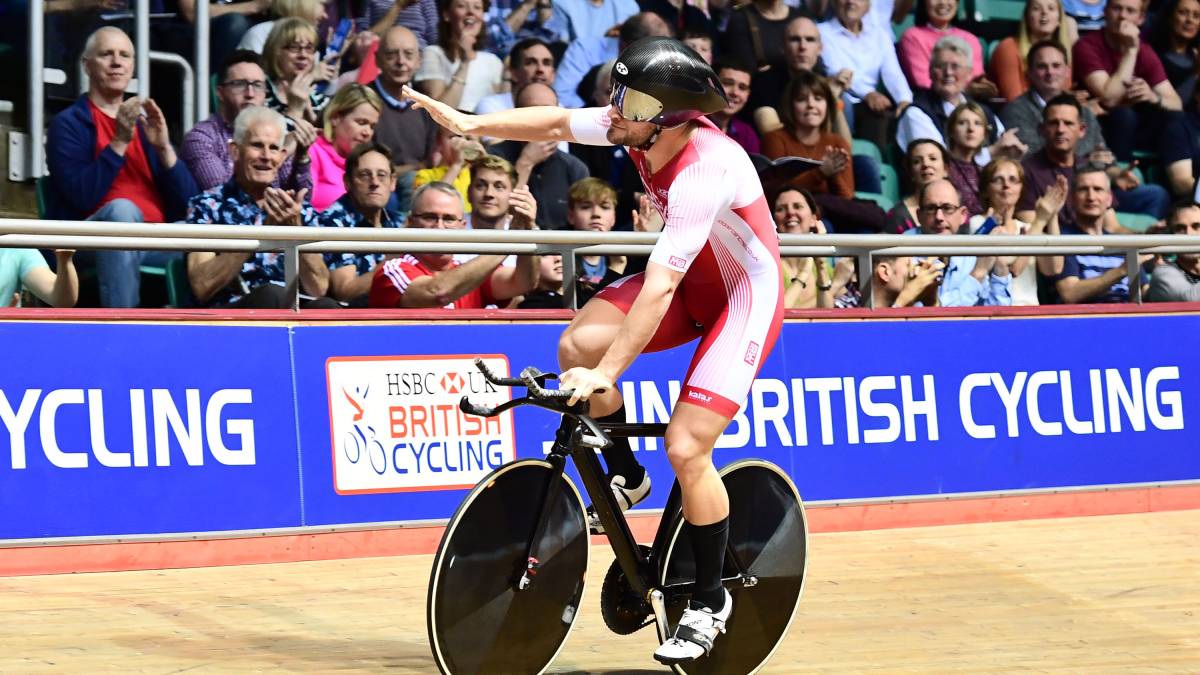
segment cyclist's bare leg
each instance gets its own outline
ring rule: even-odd
[[[678,402],[666,432],[667,455],[680,485],[683,512],[696,563],[696,582],[691,601],[698,607],[706,607],[715,612],[725,611],[726,593],[721,583],[723,565],[728,537],[729,498],[724,485],[712,461],[712,451],[718,439],[728,425],[728,419],[714,411],[685,402]]]
[[[690,524],[702,526],[718,522],[729,516],[729,504],[726,489],[712,461],[713,447],[729,424],[727,418],[711,410],[681,401],[675,407],[666,432],[665,440],[668,458],[677,477],[681,489],[684,517]]]
[[[606,301],[593,299],[582,307],[560,338],[558,349],[559,364],[562,371],[575,367],[592,368],[596,366],[612,344],[625,317],[624,313],[614,305]],[[618,388],[614,388],[602,394],[594,394],[589,398],[591,415],[595,418],[601,418],[618,410],[622,404],[622,398]]]

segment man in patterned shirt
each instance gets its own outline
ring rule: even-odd
[[[404,226],[403,218],[394,217],[385,208],[396,182],[391,153],[386,146],[373,142],[358,145],[346,159],[344,181],[347,192],[319,216],[319,225],[327,227],[364,227],[395,228]],[[357,253],[325,254],[325,259],[330,271],[329,296],[358,307],[366,307],[375,267],[385,259],[384,254]]]
[[[208,190],[227,182],[233,174],[233,159],[229,149],[233,134],[233,121],[241,110],[264,104],[268,83],[258,54],[248,50],[237,50],[231,54],[221,66],[216,92],[219,108],[209,118],[198,123],[186,134],[179,154],[191,172],[201,190]],[[274,186],[295,190],[312,187],[308,149],[316,137],[316,129],[303,119],[291,121],[294,127],[289,144],[292,148],[289,157],[281,164]]]
[[[391,259],[376,268],[370,292],[370,307],[479,309],[498,304],[534,289],[537,281],[538,267],[534,255],[519,255],[515,266],[502,265],[506,256],[502,254],[479,255],[460,265],[450,253],[423,253]],[[454,186],[443,182],[433,182],[420,187],[415,194],[409,221],[413,226],[432,229],[464,229],[465,223],[462,197]],[[509,226],[512,231],[533,229],[537,206],[528,191],[515,191],[509,196],[513,217]]]
[[[188,222],[202,224],[265,225],[316,226],[316,212],[306,200],[307,189],[292,191],[272,187],[285,154],[283,146],[287,123],[282,115],[264,107],[254,106],[240,112],[235,121],[231,152],[234,158],[233,178],[220,186],[195,196],[188,203]],[[271,252],[199,252],[188,254],[187,267],[189,283],[198,302],[208,306],[249,308],[286,308],[288,304],[284,286],[286,279],[283,253]],[[329,273],[321,254],[303,254],[299,264],[302,308],[337,308],[337,302],[323,297],[329,285]]]

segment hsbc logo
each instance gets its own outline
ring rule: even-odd
[[[684,258],[677,256],[671,256],[669,260],[669,266],[673,268],[681,271],[685,271],[687,267],[687,262]]]
[[[459,393],[464,387],[466,383],[462,375],[456,372],[444,374],[441,378],[440,383],[442,388],[446,393],[455,394]]]
[[[495,406],[509,399],[509,388],[490,385],[473,365],[474,356],[434,355],[428,356],[332,357],[326,363],[330,416],[334,490],[342,495],[469,488],[493,470],[516,457],[512,411],[487,419],[466,414],[457,408],[463,394],[482,405]],[[507,375],[510,367],[503,355],[485,357],[485,361],[497,374]]]

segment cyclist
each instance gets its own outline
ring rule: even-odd
[[[571,402],[586,398],[596,419],[624,421],[623,403],[615,382],[640,352],[664,350],[701,338],[666,432],[667,455],[681,487],[684,514],[696,563],[695,593],[673,634],[653,655],[665,665],[692,660],[708,653],[732,612],[732,598],[720,583],[728,535],[728,496],[712,461],[712,448],[739,408],[783,324],[782,279],[774,223],[755,169],[745,151],[704,117],[727,106],[721,83],[708,65],[691,49],[671,38],[651,37],[634,42],[621,52],[611,71],[613,89],[609,107],[571,110],[555,107],[528,107],[481,115],[465,114],[406,88],[405,94],[443,126],[456,133],[526,141],[562,141],[627,147],[652,203],[662,216],[665,225],[644,272],[620,279],[602,290],[580,310],[560,340],[561,386],[575,390]],[[623,507],[629,508],[649,495],[649,479],[625,442],[604,454],[613,490]]]

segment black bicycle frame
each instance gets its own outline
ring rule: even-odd
[[[563,482],[557,478],[564,472],[567,455],[573,459],[577,470],[621,568],[632,590],[641,598],[646,598],[650,590],[646,580],[655,578],[653,563],[665,564],[665,560],[655,561],[642,553],[607,481],[594,447],[582,441],[586,425],[572,415],[564,414],[547,460],[554,469],[543,497],[542,508],[528,552],[528,568],[522,586],[535,574],[539,558],[538,544],[542,541],[550,506],[557,498]],[[661,423],[606,423],[597,425],[609,438],[633,438],[664,437],[668,425]],[[663,518],[659,524],[650,553],[665,551],[672,529],[668,518]],[[727,557],[736,573],[723,581],[740,581],[747,584],[753,583],[731,546],[727,551]],[[681,508],[681,495],[677,482],[668,497],[663,514],[674,513]],[[669,600],[680,594],[690,594],[694,582],[683,582],[662,589]]]
[[[650,554],[665,551],[672,528],[668,518],[661,519],[649,554],[643,555],[616,500],[596,453],[611,445],[611,438],[645,438],[666,436],[667,423],[599,423],[588,415],[586,401],[569,407],[564,403],[569,392],[541,389],[543,382],[558,376],[529,369],[523,370],[521,378],[500,377],[491,372],[479,358],[475,364],[490,382],[505,386],[526,386],[533,395],[510,400],[494,408],[472,404],[463,396],[459,408],[470,414],[487,417],[524,405],[534,405],[563,415],[547,460],[553,469],[542,497],[542,504],[537,523],[527,551],[526,567],[518,583],[518,590],[526,588],[536,575],[541,558],[537,547],[544,539],[550,508],[557,498],[563,482],[560,478],[564,472],[567,456],[573,458],[578,472],[621,568],[632,590],[641,598],[647,598],[650,591],[646,581],[655,577],[651,564],[665,565],[665,560],[652,561]],[[726,555],[737,574],[723,581],[740,581],[749,586],[755,582],[732,548],[728,546]],[[675,482],[664,509],[663,514],[673,514],[681,509],[681,491]],[[693,582],[670,585],[670,595],[690,593]]]

